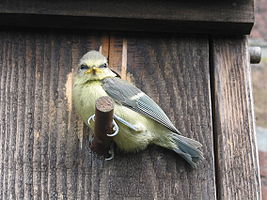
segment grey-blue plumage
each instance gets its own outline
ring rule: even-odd
[[[198,161],[203,159],[203,153],[199,149],[202,145],[198,142],[189,138],[184,137],[180,135],[180,133],[170,120],[163,110],[148,96],[143,92],[139,89],[133,85],[127,82],[116,77],[106,78],[102,80],[102,86],[108,95],[113,98],[116,103],[123,105],[154,120],[160,124],[164,126],[172,132],[171,137],[173,141],[177,144],[175,149],[172,149],[186,160],[191,166],[195,168]]]
[[[143,92],[139,89],[133,85],[121,79],[114,77],[116,78],[107,78],[103,80],[102,81],[104,90],[118,103],[123,105],[139,113],[141,113],[165,126],[167,128],[176,133],[180,133],[179,132],[162,109],[148,96]]]
[[[87,123],[88,117],[93,115],[95,111],[95,103],[98,98],[109,95],[115,101],[114,114],[114,120],[118,123],[119,133],[115,136],[112,139],[121,150],[128,152],[136,152],[144,149],[150,144],[154,144],[173,150],[186,160],[191,166],[195,168],[199,160],[203,160],[203,153],[198,149],[202,146],[200,143],[192,139],[182,136],[162,109],[149,97],[143,92],[132,84],[117,77],[116,76],[118,75],[108,68],[107,59],[97,51],[90,51],[83,56],[80,61],[75,78],[73,90],[73,101],[76,109],[86,124],[93,128],[93,124]]]

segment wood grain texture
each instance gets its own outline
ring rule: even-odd
[[[208,39],[205,37],[194,38],[196,37],[153,36],[149,35],[131,36],[122,36],[112,35],[110,42],[110,53],[116,52],[110,57],[110,61],[115,66],[122,66],[125,61],[123,54],[124,49],[127,48],[127,61],[126,76],[122,77],[129,79],[156,101],[176,124],[177,128],[183,132],[185,136],[191,137],[199,141],[204,145],[203,149],[206,160],[195,170],[189,170],[184,167],[185,162],[172,152],[158,147],[153,147],[144,152],[139,154],[134,158],[137,162],[132,162],[132,157],[124,158],[123,165],[127,168],[136,170],[142,168],[139,172],[132,174],[128,182],[135,186],[131,191],[122,191],[116,194],[112,193],[112,199],[121,199],[123,195],[132,196],[138,199],[215,199],[215,180],[212,127],[211,120],[210,81],[209,77],[208,44]],[[125,174],[116,170],[115,177],[125,176]],[[138,188],[139,194],[134,191]]]
[[[103,40],[101,36],[85,33],[56,33],[52,32],[41,33],[19,32],[21,33],[2,31],[1,36],[1,127],[0,144],[1,148],[0,187],[0,199],[67,199],[85,199],[85,196],[89,198],[94,194],[91,181],[92,165],[97,165],[98,161],[92,159],[88,149],[80,149],[79,141],[83,126],[68,102],[65,84],[73,67],[77,65],[78,59],[90,49],[98,49]]]
[[[0,134],[0,199],[93,199],[193,199],[215,199],[215,176],[211,111],[209,66],[208,53],[208,37],[141,36],[127,36],[123,38],[115,36],[116,42],[110,41],[110,62],[119,67],[119,60],[111,52],[115,52],[119,56],[123,48],[127,48],[127,58],[122,61],[127,64],[124,70],[126,74],[130,74],[135,84],[156,100],[185,135],[194,138],[203,143],[203,150],[206,159],[202,162],[197,170],[190,170],[182,159],[174,153],[159,147],[151,146],[146,151],[135,154],[126,154],[116,151],[115,159],[109,162],[101,160],[91,153],[88,147],[88,130],[79,119],[75,112],[70,100],[72,77],[72,67],[76,66],[80,57],[89,50],[97,49],[107,41],[107,37],[97,33],[87,32],[48,31],[44,32],[10,31],[1,31],[0,36],[1,47],[0,52],[0,93],[0,111],[1,115]]]
[[[246,38],[242,37],[234,38],[213,38],[211,56],[213,61],[214,73],[213,81],[214,119],[215,146],[217,147],[216,160],[218,199],[260,199],[260,191],[258,158],[257,154],[253,108],[253,104],[251,82],[249,60]]]
[[[194,0],[167,1],[159,0],[137,0],[133,1],[123,0],[119,1],[113,0],[101,0],[95,1],[91,0],[67,1],[59,0],[55,1],[25,0],[21,2],[17,0],[8,0],[0,2],[0,25],[4,26],[43,27],[71,28],[88,29],[140,31],[167,32],[199,33],[236,34],[249,34],[254,22],[254,0],[236,0],[222,1],[206,0],[202,1]]]

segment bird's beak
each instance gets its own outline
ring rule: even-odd
[[[85,74],[91,74],[96,75],[98,73],[103,73],[103,70],[99,69],[101,68],[94,67],[92,67],[86,71]]]

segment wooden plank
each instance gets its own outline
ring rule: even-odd
[[[24,0],[22,3],[17,0],[9,0],[0,3],[0,25],[12,27],[48,27],[86,29],[115,30],[140,31],[198,33],[227,34],[249,34],[254,22],[254,0],[237,0],[221,1],[207,0],[203,1],[191,0],[170,1],[156,0],[147,0],[127,1],[129,0],[115,1],[104,0],[92,1],[80,0],[78,4],[76,1],[46,1]]]
[[[213,82],[214,120],[215,146],[217,147],[216,154],[216,160],[218,199],[260,199],[260,190],[259,173],[258,158],[256,144],[252,93],[248,49],[245,37],[238,37],[234,38],[212,38],[212,45],[211,57],[213,61],[212,65],[213,73]]]
[[[0,142],[1,146],[0,189],[0,199],[51,199],[66,198],[75,199],[82,194],[86,194],[89,190],[84,185],[91,187],[91,181],[88,176],[93,168],[86,162],[92,158],[83,154],[89,154],[88,150],[80,149],[79,138],[83,131],[82,124],[78,119],[67,99],[69,90],[65,85],[69,77],[72,67],[77,65],[78,59],[90,49],[98,49],[101,44],[105,43],[105,39],[100,36],[85,33],[49,33],[10,32],[2,31],[1,36],[1,109]],[[78,188],[79,184],[84,187]]]
[[[185,162],[174,153],[154,146],[143,152],[135,154],[124,154],[117,151],[115,159],[110,162],[105,162],[92,155],[88,147],[88,130],[79,119],[72,106],[71,98],[72,68],[76,66],[80,57],[90,49],[98,49],[101,45],[106,46],[107,37],[89,32],[68,32],[64,31],[52,32],[29,32],[1,31],[0,36],[1,40],[0,57],[1,108],[0,141],[0,199],[125,199],[215,199],[215,177],[211,112],[209,67],[208,62],[208,41],[206,37],[166,37],[166,38],[146,36],[127,37],[119,41],[124,41],[124,52],[125,74],[130,76],[135,83],[158,102],[185,135],[196,139],[203,143],[203,149],[206,160],[202,162],[197,170],[191,170],[185,166]],[[114,46],[110,45],[110,52],[117,51],[118,56],[122,46],[119,42]],[[111,63],[116,59],[110,54]]]
[[[110,42],[110,62],[115,66],[117,70],[124,71],[122,78],[130,80],[154,99],[166,112],[176,124],[177,128],[183,132],[185,136],[195,138],[203,144],[203,149],[206,160],[195,170],[189,170],[184,167],[184,162],[175,154],[159,147],[153,147],[142,153],[131,156],[116,156],[120,161],[120,166],[134,171],[129,176],[128,171],[113,168],[110,173],[112,178],[121,177],[120,183],[132,187],[129,191],[125,190],[118,190],[119,184],[111,188],[110,199],[122,199],[123,196],[128,197],[135,197],[132,199],[216,199],[215,194],[215,176],[213,146],[213,140],[211,118],[210,84],[208,52],[208,41],[207,37],[171,37],[144,35],[142,36],[125,36],[112,35]],[[127,59],[122,57],[127,51]],[[124,179],[125,176],[130,178],[127,180]]]

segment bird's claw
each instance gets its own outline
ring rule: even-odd
[[[87,121],[87,122],[89,126],[92,120],[95,121],[95,114],[94,114],[90,116]]]
[[[119,127],[115,121],[114,119],[113,121],[113,125],[114,125],[113,129],[114,133],[110,134],[106,134],[108,135],[106,136],[113,137],[117,135],[119,131]]]
[[[118,120],[120,122],[129,128],[137,132],[141,131],[140,130],[138,127],[125,120],[118,116],[114,114],[114,119]]]
[[[119,132],[119,127],[115,121],[114,119],[113,121],[113,125],[114,125],[113,129],[114,133],[108,134],[107,135],[108,137],[112,137],[116,136]],[[95,121],[95,114],[94,114],[90,116],[87,121],[88,125],[90,125],[92,120]]]
[[[107,152],[111,155],[108,157],[104,159],[107,161],[109,161],[113,159],[114,157],[114,146],[115,145],[111,144],[109,152]]]

